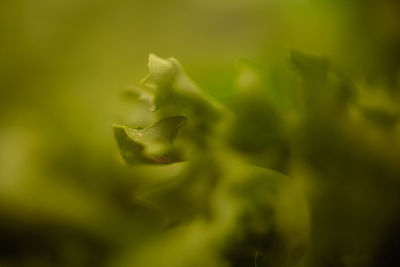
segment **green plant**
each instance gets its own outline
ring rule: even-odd
[[[186,75],[175,58],[165,59],[150,54],[149,63],[150,73],[132,93],[146,102],[155,115],[155,123],[145,129],[116,125],[114,131],[122,156],[128,164],[170,165],[176,172],[166,180],[160,172],[136,197],[151,203],[163,212],[164,225],[159,237],[134,253],[135,266],[332,266],[363,266],[374,261],[374,251],[377,245],[376,237],[385,230],[385,224],[394,214],[395,205],[383,196],[388,184],[382,185],[378,179],[393,184],[400,170],[396,162],[400,150],[392,150],[399,135],[393,135],[399,115],[396,102],[385,97],[385,93],[380,91],[382,101],[370,100],[377,91],[357,85],[333,66],[327,60],[292,51],[290,55],[291,64],[298,73],[298,78],[287,74],[288,85],[279,96],[269,88],[261,71],[249,62],[241,62],[234,95],[227,105],[220,104],[200,90]]]

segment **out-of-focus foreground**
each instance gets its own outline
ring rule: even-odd
[[[174,267],[209,266],[398,266],[400,195],[400,94],[400,2],[395,0],[227,0],[110,1],[78,0],[36,1],[16,0],[0,3],[0,155],[0,266],[169,266]],[[136,82],[146,75],[147,56],[150,52],[179,59],[196,86],[182,73],[178,61],[150,56],[150,75],[139,87]],[[155,103],[157,112],[148,111]],[[166,88],[167,94],[157,92]]]

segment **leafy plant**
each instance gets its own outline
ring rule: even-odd
[[[369,107],[365,98],[372,90],[358,86],[334,67],[327,60],[292,51],[289,57],[299,77],[288,76],[291,82],[286,94],[278,99],[268,87],[264,77],[255,65],[241,61],[235,92],[228,105],[222,105],[200,90],[186,75],[176,58],[162,59],[152,54],[149,58],[149,74],[133,92],[139,99],[146,100],[156,119],[149,128],[114,125],[114,131],[123,159],[130,164],[173,164],[177,169],[175,175],[167,181],[159,177],[142,192],[136,196],[155,205],[164,213],[164,229],[160,236],[134,253],[135,266],[363,266],[376,260],[374,252],[377,242],[374,238],[385,229],[383,223],[393,216],[393,207],[382,196],[386,186],[369,188],[379,184],[376,177],[377,172],[386,183],[398,176],[400,170],[395,162],[400,150],[393,150],[393,129],[397,122],[398,110],[388,99],[379,106]],[[379,219],[373,218],[372,214],[380,214]],[[361,222],[365,218],[371,221],[367,224]],[[364,236],[367,231],[372,237]]]

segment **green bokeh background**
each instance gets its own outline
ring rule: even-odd
[[[12,0],[0,2],[0,245],[0,266],[101,266],[118,260],[115,252],[127,247],[132,250],[153,233],[154,213],[133,199],[131,190],[137,187],[136,176],[152,177],[165,172],[173,174],[176,169],[171,166],[167,171],[155,169],[136,170],[123,165],[119,159],[117,146],[112,133],[112,124],[123,120],[124,115],[131,107],[122,101],[122,91],[133,86],[147,74],[146,64],[149,52],[161,56],[178,58],[189,75],[207,92],[223,103],[231,100],[239,59],[246,59],[264,69],[270,86],[283,86],[285,74],[292,72],[287,61],[290,49],[330,59],[346,74],[389,93],[394,97],[398,97],[400,60],[400,6],[397,0],[352,0],[166,0],[121,0],[108,1],[102,0]]]

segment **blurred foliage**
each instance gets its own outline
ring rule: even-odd
[[[400,2],[396,0],[170,0],[166,1],[17,0],[0,2],[1,65],[0,75],[0,266],[136,266],[198,267],[297,266],[311,267],[324,266],[399,266],[400,210],[400,109]],[[189,77],[175,58],[164,59],[150,53],[149,74],[145,75],[146,56],[151,52],[160,55],[172,55],[183,62]],[[137,85],[128,83],[146,77]]]

